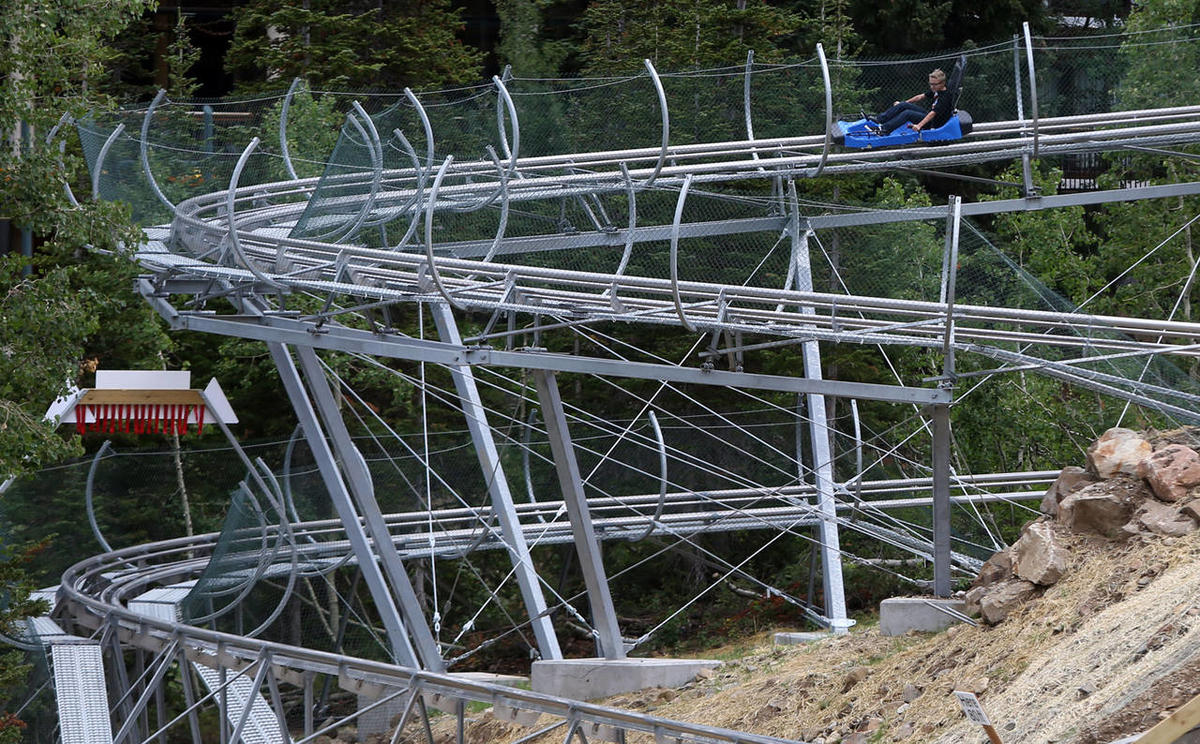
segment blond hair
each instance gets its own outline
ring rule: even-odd
[[[945,72],[939,68],[933,70],[929,75],[930,78],[935,78],[939,82],[946,82],[947,76]]]

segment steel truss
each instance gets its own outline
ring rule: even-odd
[[[148,711],[156,703],[159,725],[187,720],[198,742],[195,708],[214,700],[222,713],[223,741],[295,739],[285,722],[299,695],[305,742],[347,721],[318,726],[313,715],[314,680],[325,678],[376,701],[354,715],[394,703],[403,711],[393,741],[410,720],[430,732],[428,706],[456,715],[460,743],[466,702],[491,703],[498,717],[529,724],[541,713],[566,744],[574,737],[624,741],[625,732],[651,733],[657,741],[766,743],[780,740],[569,701],[449,675],[406,571],[405,560],[494,548],[508,553],[541,658],[558,659],[561,653],[529,544],[573,544],[583,571],[599,650],[609,660],[626,654],[599,545],[603,540],[678,537],[728,529],[816,530],[827,606],[802,610],[835,633],[847,630],[838,532],[859,515],[915,506],[932,507],[933,533],[920,541],[874,524],[870,534],[933,562],[935,593],[949,595],[952,571],[974,571],[979,562],[951,550],[950,507],[1031,496],[1046,486],[1054,473],[1004,474],[958,478],[950,470],[949,407],[955,402],[956,354],[982,355],[1012,369],[1030,369],[1188,421],[1197,421],[1196,395],[1084,368],[1080,362],[1126,355],[1197,356],[1198,323],[976,305],[956,301],[957,258],[962,220],[969,216],[1200,193],[1200,182],[1040,197],[1028,173],[1032,157],[1173,147],[1200,142],[1200,105],[1051,118],[1038,116],[1033,48],[1025,28],[1031,115],[977,124],[971,137],[942,147],[841,153],[831,147],[832,99],[828,62],[818,47],[825,88],[825,134],[755,140],[746,79],[746,139],[671,146],[669,108],[662,82],[647,60],[662,120],[662,146],[529,157],[519,153],[520,122],[504,78],[496,78],[499,147],[480,159],[435,158],[434,131],[417,95],[404,92],[423,121],[428,149],[424,161],[400,133],[414,165],[399,169],[384,168],[383,141],[370,115],[356,103],[347,127],[371,151],[369,168],[320,178],[298,179],[288,151],[286,98],[279,138],[289,180],[244,186],[239,181],[259,141],[247,145],[225,189],[172,204],[157,186],[147,153],[149,126],[162,95],[146,110],[139,145],[145,175],[175,219],[149,233],[135,257],[145,271],[135,288],[174,328],[264,341],[270,350],[340,519],[263,528],[287,545],[257,569],[259,576],[285,576],[299,565],[356,565],[363,575],[386,633],[392,665],[207,630],[176,621],[173,599],[205,568],[216,536],[171,541],[99,555],[68,570],[60,590],[61,612],[105,651],[116,696],[117,741],[153,740]],[[623,498],[587,498],[557,377],[559,372],[805,395],[815,467],[807,483],[706,491],[674,490]],[[329,350],[448,366],[487,488],[490,506],[383,514],[364,458],[351,439],[316,351]],[[815,291],[807,244],[815,230],[931,220],[946,221],[939,297],[934,301]],[[1006,159],[1026,162],[1022,198],[911,209],[803,214],[796,179],[902,169],[947,170]],[[932,476],[883,482],[836,482],[824,410],[828,397],[916,405],[932,440]],[[500,464],[495,430],[481,401],[476,375],[493,367],[531,371],[562,496],[517,504]],[[680,278],[690,240],[749,234],[780,236],[791,251],[785,284],[773,287]],[[547,351],[539,341],[544,333],[615,327],[620,324],[672,327],[713,339],[706,349],[682,364]],[[929,348],[944,359],[940,376],[913,384],[880,385],[821,378],[820,342]],[[745,180],[767,183],[772,195],[744,216],[712,221],[688,217],[687,201]],[[585,204],[591,229],[506,234],[510,209],[568,202]],[[745,372],[745,354],[791,343],[802,349],[802,377]],[[495,236],[435,242],[434,223],[440,216],[499,213]],[[432,313],[440,340],[409,337],[385,321],[400,303],[420,304]],[[602,249],[616,268],[608,272],[531,265],[524,258]],[[670,244],[668,266],[652,276],[627,270],[635,245]],[[673,219],[638,217],[638,202],[650,193],[676,199]],[[170,672],[184,680],[186,711],[165,711],[161,689]],[[291,236],[316,200],[322,200],[319,239]],[[453,309],[486,316],[485,330],[463,340]],[[604,213],[603,197],[624,198],[629,218],[621,225]],[[92,166],[97,191],[105,155],[124,131],[116,129]],[[320,311],[295,312],[288,303],[297,297],[320,299]],[[408,225],[400,241],[388,238],[387,224]],[[437,524],[437,535],[409,532],[416,524]],[[318,197],[330,185],[341,195]]]

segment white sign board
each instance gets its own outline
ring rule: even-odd
[[[969,720],[984,726],[992,726],[991,722],[974,693],[961,691],[954,691],[954,695],[957,697],[966,716]]]

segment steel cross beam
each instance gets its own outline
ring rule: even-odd
[[[764,374],[686,367],[663,364],[567,355],[534,350],[510,351],[472,347],[370,332],[328,323],[318,329],[314,324],[282,316],[222,315],[180,312],[157,296],[157,291],[147,279],[140,279],[139,288],[174,329],[185,329],[274,343],[290,344],[456,366],[485,365],[557,372],[581,373],[623,378],[661,380],[675,383],[711,385],[802,394],[816,394],[904,403],[929,404],[950,402],[950,394],[938,389],[837,381],[815,380]]]
[[[966,203],[961,204],[961,217],[967,217],[1119,202],[1195,195],[1200,193],[1200,181],[1097,191]],[[813,230],[928,220],[945,219],[951,216],[951,206],[933,206],[894,210],[878,210],[837,215],[806,216],[807,225]]]

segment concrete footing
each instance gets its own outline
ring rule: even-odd
[[[940,599],[899,597],[882,600],[880,607],[880,631],[882,635],[889,636],[901,635],[911,630],[927,632],[939,632],[963,620],[955,615],[963,613],[965,601],[957,599]]]
[[[650,658],[631,658],[619,660],[591,658],[581,659],[536,661],[532,664],[531,683],[533,691],[580,700],[589,700],[654,687],[679,687],[694,679],[700,672],[717,667],[721,662],[713,660],[689,660]]]
[[[779,646],[788,645],[801,645],[816,642],[833,636],[832,631],[810,631],[806,632],[781,632],[773,634],[773,645]]]

